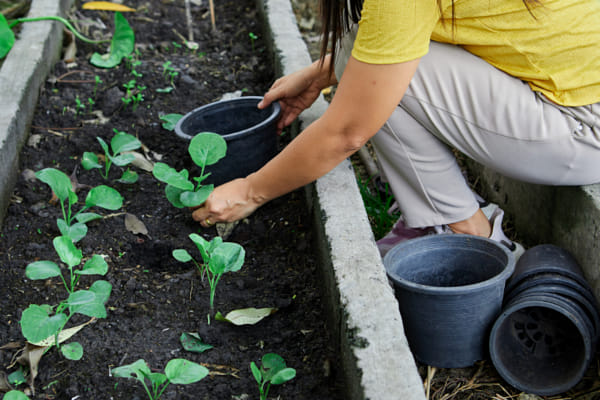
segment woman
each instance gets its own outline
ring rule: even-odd
[[[384,252],[392,244],[414,234],[428,233],[435,226],[440,230],[504,239],[503,233],[491,231],[501,225],[501,210],[488,218],[479,208],[476,198],[467,185],[451,151],[452,147],[507,176],[533,183],[553,185],[578,185],[600,182],[600,1],[593,0],[462,0],[349,0],[347,4],[338,0],[322,0],[324,38],[320,61],[276,81],[258,106],[262,108],[279,99],[283,110],[278,129],[285,127],[316,99],[321,89],[338,82],[337,91],[327,111],[296,138],[276,157],[260,170],[244,179],[235,180],[217,188],[203,206],[194,211],[193,218],[203,226],[243,218],[268,201],[319,178],[371,139],[383,174],[390,184],[403,216],[379,248]],[[331,40],[332,54],[325,54]]]

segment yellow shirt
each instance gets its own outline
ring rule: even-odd
[[[455,0],[455,22],[453,35],[450,0],[442,0],[444,23],[440,17],[440,13],[436,0],[365,0],[356,40],[352,52],[353,57],[366,63],[381,64],[404,62],[421,57],[427,53],[430,40],[461,45],[467,50],[507,73],[528,82],[532,90],[541,92],[552,101],[565,106],[578,106],[600,102],[600,0],[541,0],[542,5],[532,6],[531,14],[521,0]]]

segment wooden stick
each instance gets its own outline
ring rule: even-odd
[[[217,30],[216,29],[215,15],[214,6],[213,0],[209,0],[210,14],[211,18],[211,22],[213,31]]]

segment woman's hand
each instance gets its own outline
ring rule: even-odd
[[[263,99],[257,106],[261,109],[266,108],[274,101],[279,100],[281,108],[281,115],[277,127],[277,133],[280,134],[283,129],[294,121],[302,111],[311,106],[318,97],[322,89],[336,83],[335,78],[329,75],[329,65],[330,59],[328,55],[322,64],[317,61],[309,66],[291,74],[278,79],[274,83],[265,95]]]
[[[247,217],[265,202],[265,200],[253,196],[249,179],[237,179],[216,187],[204,204],[193,211],[192,218],[204,227],[209,227],[218,222],[232,222]]]

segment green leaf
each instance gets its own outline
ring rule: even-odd
[[[219,320],[224,322],[228,322],[237,326],[246,325],[253,325],[257,323],[276,312],[279,309],[275,308],[247,308],[241,309],[234,310],[230,312],[225,316],[221,315]]]
[[[188,191],[184,192],[180,195],[180,199],[182,204],[187,207],[193,207],[198,206],[204,203],[214,189],[214,185],[206,185],[201,187],[198,191],[192,192]]]
[[[57,225],[62,235],[70,237],[73,242],[75,243],[79,241],[87,235],[88,229],[86,225],[82,223],[78,222],[70,226],[62,219],[57,219]]]
[[[172,253],[173,257],[178,261],[183,262],[188,262],[192,260],[192,257],[187,250],[183,249],[174,249]]]
[[[102,167],[98,160],[98,159],[97,155],[91,152],[84,152],[81,162],[82,165],[84,169],[88,170],[96,168],[100,168]]]
[[[165,188],[165,194],[167,199],[174,207],[179,208],[183,208],[185,207],[181,201],[180,198],[181,194],[185,192],[184,191],[171,185],[167,185]]]
[[[235,272],[241,269],[243,265],[245,256],[245,250],[241,245],[231,242],[224,242],[211,253],[209,264],[209,270],[216,274],[220,274],[228,272]]]
[[[93,255],[90,259],[86,261],[82,269],[74,271],[76,274],[85,275],[100,275],[104,276],[108,270],[108,266],[106,262],[102,256],[98,255]]]
[[[4,58],[12,48],[15,42],[15,38],[14,34],[8,25],[7,21],[3,14],[0,13],[0,59]]]
[[[271,382],[272,384],[277,385],[282,384],[292,379],[296,376],[296,370],[292,368],[286,368],[278,372],[272,377]]]
[[[33,304],[23,311],[20,322],[23,335],[29,342],[34,343],[39,342],[58,333],[66,322],[67,320],[67,316],[61,313],[50,317],[44,307]]]
[[[261,384],[262,382],[262,375],[260,370],[257,365],[253,362],[251,362],[250,367],[253,375],[258,384]]]
[[[68,306],[78,306],[93,303],[96,298],[95,293],[87,290],[79,290],[70,294],[67,300]]]
[[[105,209],[112,210],[117,210],[122,207],[123,198],[118,191],[105,185],[101,185],[91,189],[88,194],[85,202],[87,207],[97,206]]]
[[[193,362],[183,359],[172,359],[167,364],[165,368],[165,374],[171,383],[178,384],[189,384],[197,382],[207,376],[209,372],[207,368]]]
[[[145,360],[139,359],[133,363],[115,368],[111,370],[111,374],[115,377],[126,378],[135,378],[139,381],[144,382],[144,377],[152,374]]]
[[[11,390],[5,394],[3,398],[3,400],[29,400],[29,397],[22,392],[17,390]]]
[[[200,353],[213,348],[213,346],[209,344],[204,343],[200,336],[196,333],[188,332],[183,332],[180,337],[180,341],[184,349],[188,351]]]
[[[193,183],[189,181],[188,177],[189,175],[188,171],[184,169],[178,172],[173,168],[164,163],[158,162],[154,166],[152,173],[154,177],[160,181],[168,184],[184,191],[193,191],[194,187]]]
[[[37,261],[27,265],[25,273],[28,278],[34,280],[42,280],[62,275],[60,269],[56,263],[49,261]]]
[[[227,146],[226,142],[222,137],[222,136],[215,133],[203,132],[194,136],[190,142],[188,149],[190,155],[195,164],[201,167],[214,164],[226,155]]]
[[[130,134],[123,132],[117,132],[111,140],[111,147],[113,154],[118,154],[123,152],[135,150],[141,147],[142,143],[134,136]]]
[[[67,301],[68,304],[72,313],[79,313],[90,317],[101,318],[106,318],[106,310],[102,301],[92,290],[80,290],[72,293],[69,297]]]
[[[77,342],[72,342],[61,346],[61,351],[64,357],[70,360],[75,361],[80,360],[83,355],[83,348],[81,344]]]
[[[104,218],[102,216],[96,213],[90,213],[80,213],[75,216],[75,219],[79,222],[83,223],[84,224],[91,221]]]
[[[137,172],[126,169],[128,170],[124,171],[120,179],[117,180],[118,182],[126,184],[131,184],[137,182],[137,181],[139,177],[137,173]]]
[[[181,114],[171,113],[173,114],[167,114],[160,117],[161,122],[163,120],[162,127],[167,130],[172,131],[175,129],[175,126],[179,120],[184,116]]]
[[[274,376],[280,371],[286,368],[286,363],[282,357],[275,353],[266,353],[262,358],[263,378],[267,381],[271,381]]]
[[[17,386],[26,382],[27,380],[24,375],[22,366],[20,368],[13,372],[9,374],[8,373],[7,379],[10,384],[13,385]]]
[[[157,387],[161,385],[167,381],[167,376],[161,373],[156,372],[147,376],[148,379],[152,382],[153,386]]]
[[[112,286],[109,282],[102,280],[97,280],[90,286],[89,290],[96,294],[96,301],[104,305],[108,300],[110,296],[112,290]]]
[[[125,153],[127,154],[123,154],[115,156],[109,156],[110,160],[116,165],[121,167],[125,166],[129,164],[135,160],[135,156],[133,154]]]
[[[201,254],[202,259],[205,264],[209,263],[210,257],[211,246],[217,238],[216,236],[213,241],[209,242],[199,235],[194,233],[193,233],[188,236],[196,246]],[[223,239],[218,238],[221,240]]]
[[[101,68],[112,68],[118,65],[122,59],[130,54],[134,51],[135,35],[124,16],[120,12],[116,12],[114,17],[115,31],[111,43],[109,54],[101,55],[97,53],[93,54],[90,60],[90,63]]]
[[[49,185],[52,190],[56,195],[59,199],[62,202],[69,198],[72,192],[74,194],[71,181],[69,177],[61,171],[53,168],[45,168],[35,173],[35,176],[41,181]]]
[[[108,144],[101,138],[99,137],[97,137],[97,139],[103,149],[104,152],[107,157],[110,155],[109,148]]]
[[[79,249],[77,249],[69,236],[61,236],[53,239],[53,244],[55,249],[61,260],[71,268],[75,266],[80,264],[82,257],[82,251]]]

